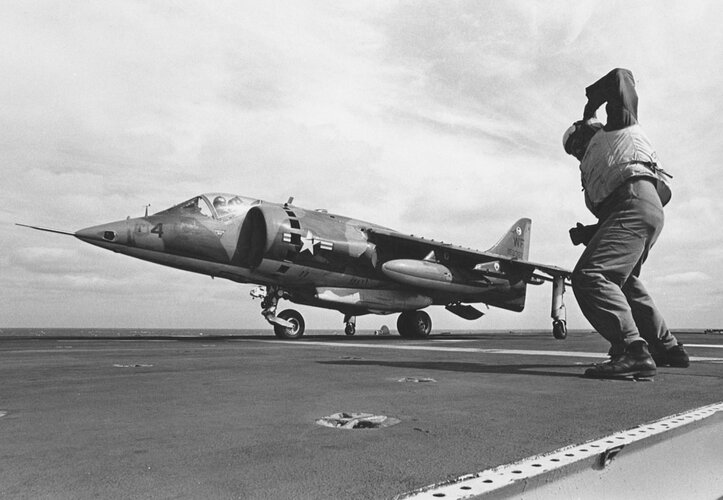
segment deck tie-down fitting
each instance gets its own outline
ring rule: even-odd
[[[375,415],[371,413],[363,413],[341,412],[317,420],[316,423],[323,426],[346,430],[355,429],[374,429],[386,427],[397,424],[401,420],[383,415]]]

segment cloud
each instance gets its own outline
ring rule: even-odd
[[[477,2],[224,2],[209,4],[188,0],[171,4],[114,2],[61,5],[50,2],[11,4],[0,21],[1,63],[5,69],[0,88],[0,161],[3,165],[0,218],[0,272],[5,282],[21,288],[28,303],[43,301],[43,288],[60,290],[64,279],[79,298],[94,302],[100,314],[114,302],[131,304],[139,318],[153,318],[154,306],[136,298],[154,292],[154,279],[168,282],[162,293],[183,296],[196,286],[201,297],[213,296],[216,282],[103,253],[72,239],[52,238],[15,227],[12,222],[29,222],[70,230],[141,214],[146,203],[156,212],[202,191],[227,191],[281,202],[293,195],[301,206],[317,207],[432,238],[475,248],[488,247],[520,216],[534,218],[533,259],[571,267],[580,252],[567,241],[567,227],[592,220],[582,203],[577,166],[560,148],[561,132],[582,113],[585,87],[616,65],[630,67],[638,78],[641,118],[665,165],[674,175],[674,198],[666,212],[666,227],[643,273],[661,291],[680,283],[689,284],[690,301],[701,304],[723,278],[717,228],[723,182],[716,169],[723,147],[718,137],[723,71],[721,61],[723,4],[703,1],[688,6],[674,2],[506,2],[493,5]],[[227,311],[215,315],[212,303],[200,316],[215,324],[239,321]],[[527,313],[499,320],[534,328],[542,320]],[[173,320],[182,325],[191,318],[181,309],[174,309]],[[32,317],[33,306],[25,305],[18,321]],[[719,318],[718,308],[710,308],[705,317]]]
[[[10,255],[9,260],[10,265],[19,267],[30,273],[37,274],[60,274],[64,275],[70,273],[87,272],[87,269],[81,269],[79,265],[81,263],[78,252],[70,249],[49,247],[28,247],[14,250]]]
[[[699,285],[703,284],[712,280],[713,278],[704,272],[700,271],[690,271],[688,272],[678,273],[661,276],[655,278],[654,283],[657,285],[672,285],[676,286]]]

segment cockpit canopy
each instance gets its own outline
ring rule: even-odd
[[[261,204],[260,200],[227,193],[205,193],[158,213],[161,214],[174,214],[199,215],[216,219],[227,219],[242,216],[252,207]]]

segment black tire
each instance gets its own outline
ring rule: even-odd
[[[277,337],[285,339],[297,339],[303,336],[305,329],[305,323],[302,315],[297,311],[292,309],[288,309],[280,312],[277,317],[288,321],[294,325],[291,327],[286,327],[279,325],[274,325],[274,332]]]
[[[553,322],[553,335],[555,339],[562,340],[567,337],[567,331],[566,322],[563,320],[557,320]]]
[[[356,331],[355,325],[350,323],[345,326],[345,333],[347,336],[351,336],[355,335]]]
[[[407,338],[427,338],[431,331],[432,325],[430,316],[425,311],[406,311],[401,313],[397,322],[397,326],[400,336]]]

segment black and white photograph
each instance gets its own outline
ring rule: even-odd
[[[723,495],[723,177],[723,3],[712,1],[367,0],[105,1],[9,0],[0,5],[0,396],[0,498],[15,499],[600,499],[722,499]]]

